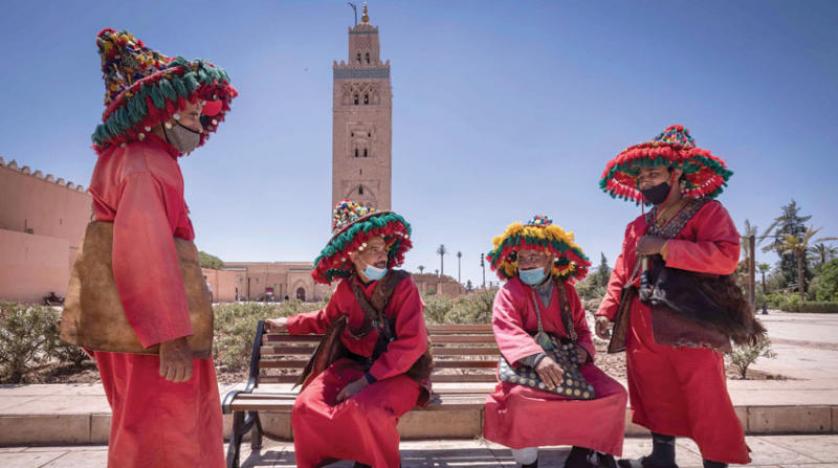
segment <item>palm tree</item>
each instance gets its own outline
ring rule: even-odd
[[[765,263],[761,263],[757,266],[761,274],[761,279],[763,295],[767,292],[766,289],[766,282],[765,277],[766,273],[770,272],[771,268],[769,264]]]
[[[420,274],[423,274],[423,272],[425,268],[423,265],[420,265],[416,268],[419,270]]]
[[[813,246],[810,250],[811,253],[815,255],[818,260],[818,267],[822,267],[825,263],[838,255],[838,248],[833,247],[829,245],[824,242],[819,242]]]
[[[440,264],[441,266],[439,272],[440,270],[440,276],[444,276],[444,255],[448,252],[444,244],[441,244],[437,250],[436,252],[440,257]]]
[[[802,299],[805,298],[806,287],[805,282],[805,265],[810,242],[814,237],[822,228],[814,228],[810,226],[798,237],[792,234],[788,234],[784,237],[780,247],[782,253],[794,255],[797,263],[798,283],[798,289]],[[836,237],[825,237],[814,240],[818,242],[838,240]]]
[[[485,256],[482,252],[480,255],[480,264],[482,271],[482,288],[484,289],[486,288],[485,271],[485,262],[484,258]]]
[[[458,282],[462,283],[461,282],[461,264],[462,252],[460,251],[458,251],[456,255],[458,259]]]

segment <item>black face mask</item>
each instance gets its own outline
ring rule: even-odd
[[[671,187],[668,182],[664,182],[657,185],[647,189],[641,190],[641,192],[646,200],[654,205],[659,205],[664,202],[667,198],[669,194]]]

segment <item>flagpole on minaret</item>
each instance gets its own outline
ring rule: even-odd
[[[357,11],[357,7],[354,3],[348,2],[348,5],[353,9],[354,15],[354,25],[357,25],[358,23]]]

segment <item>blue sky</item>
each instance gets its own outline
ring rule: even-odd
[[[479,255],[508,223],[543,212],[571,231],[595,263],[603,251],[612,263],[621,243],[624,226],[640,212],[634,205],[609,199],[596,185],[605,163],[624,147],[649,139],[670,123],[686,124],[699,144],[726,159],[735,174],[722,198],[740,228],[746,218],[765,228],[792,197],[827,235],[838,235],[838,188],[838,2],[752,1],[646,2],[371,1],[370,20],[381,28],[382,58],[391,60],[393,93],[393,204],[413,224],[415,246],[405,266],[438,268],[437,246],[443,242],[453,254],[446,257],[446,272],[456,274],[455,251],[463,251],[463,278],[480,283]],[[140,2],[6,0],[0,20],[0,156],[86,185],[96,159],[88,138],[101,115],[103,88],[94,38],[101,28],[127,29],[164,54],[207,58],[227,69],[240,93],[226,122],[205,147],[181,162],[199,247],[226,260],[312,260],[329,236],[331,157],[331,61],[345,59],[352,12],[344,1]]]

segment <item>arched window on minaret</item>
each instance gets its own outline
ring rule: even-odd
[[[364,193],[363,186],[359,186],[358,189],[358,193],[359,195],[363,195]]]
[[[359,149],[357,148],[355,148],[354,153],[354,157],[357,158],[359,157]]]
[[[354,103],[355,105],[359,105],[359,94],[355,93],[357,94],[354,94]]]
[[[359,53],[357,53],[357,61],[358,63],[362,63],[362,55],[359,51]]]
[[[369,94],[364,94],[364,105],[369,104]]]
[[[363,156],[364,158],[368,157],[368,149],[366,148],[364,148],[363,152]]]
[[[368,51],[365,56],[366,62],[368,65],[370,62],[370,55]]]

